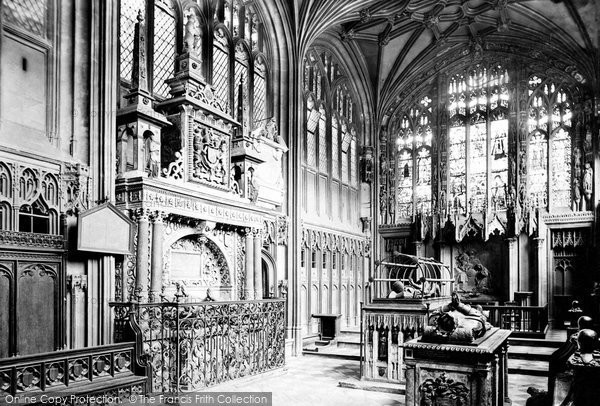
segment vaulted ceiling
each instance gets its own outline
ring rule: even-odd
[[[434,72],[445,65],[443,61],[465,55],[478,49],[517,54],[539,60],[556,60],[558,68],[567,71],[579,81],[595,87],[598,82],[599,70],[598,47],[600,40],[600,1],[594,0],[364,0],[301,0],[296,9],[300,44],[308,44],[326,30],[335,30],[343,40],[356,42],[360,46],[372,82],[380,118],[389,114],[402,97],[402,91],[410,82],[423,77],[422,71]]]

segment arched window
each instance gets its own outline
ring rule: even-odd
[[[572,204],[572,161],[571,128],[572,108],[568,92],[550,80],[544,80],[539,76],[531,76],[529,80],[529,116],[528,120],[529,136],[528,167],[528,177],[529,203],[532,208],[570,208]],[[549,181],[552,186],[549,191]]]
[[[315,49],[309,51],[304,61],[304,87],[306,104],[304,152],[302,161],[304,165],[307,199],[304,203],[306,212],[320,216],[325,215],[334,220],[343,219],[358,223],[358,156],[360,149],[360,134],[355,112],[356,104],[350,83],[346,78],[332,55],[325,51]],[[313,211],[311,205],[318,201],[319,209]]]
[[[449,188],[450,207],[455,213],[482,212],[488,208],[495,210],[506,209],[506,196],[508,181],[508,157],[507,153],[508,141],[508,73],[501,65],[484,66],[478,65],[468,70],[450,77],[448,88],[449,143],[448,154]]]
[[[425,97],[407,111],[399,115],[400,119],[396,123],[396,171],[396,217],[411,217],[414,213],[414,207],[418,212],[427,213],[431,211],[432,190],[431,181],[431,167],[432,163],[431,152],[431,146],[433,135],[431,125],[432,106],[430,97]]]

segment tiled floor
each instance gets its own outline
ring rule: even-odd
[[[255,377],[249,380],[228,383],[211,388],[211,391],[262,391],[273,392],[273,406],[284,406],[325,405],[329,406],[366,405],[380,406],[387,405],[404,405],[404,395],[400,395],[338,387],[339,381],[357,380],[359,375],[359,363],[355,361],[342,360],[323,357],[305,357],[292,358],[287,360],[287,370],[283,372],[260,377]],[[525,392],[530,385],[544,390],[548,378],[518,375],[509,375],[509,393],[513,406],[524,406],[529,395]]]

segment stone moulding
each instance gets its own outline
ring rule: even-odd
[[[162,190],[157,187],[150,187],[147,185],[136,184],[131,187],[117,187],[117,206],[120,208],[130,208],[130,209],[142,207],[150,209],[159,209],[170,213],[192,218],[198,218],[223,223],[254,228],[262,228],[264,217],[263,213],[255,213],[239,208],[234,208],[219,204],[210,202],[204,199],[173,191],[167,190]]]

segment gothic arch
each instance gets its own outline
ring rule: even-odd
[[[275,292],[276,286],[276,282],[275,278],[277,274],[277,266],[275,260],[270,252],[263,248],[261,252],[261,262],[266,268],[266,274],[267,275],[263,274],[263,285],[267,287],[267,288],[263,293],[264,296],[268,297],[271,291],[274,293],[274,296],[277,296],[277,292]]]

